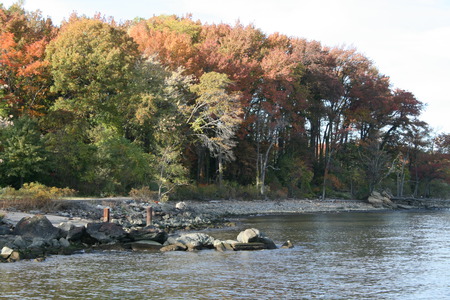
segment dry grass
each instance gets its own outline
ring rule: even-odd
[[[34,209],[45,210],[54,210],[57,205],[55,201],[67,196],[75,194],[74,190],[67,188],[48,187],[39,183],[27,183],[19,190],[9,187],[0,190],[0,206],[4,209],[10,209],[12,208],[20,210],[30,210]]]

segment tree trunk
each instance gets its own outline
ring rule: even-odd
[[[218,183],[219,187],[222,187],[223,175],[223,157],[221,151],[218,155]]]

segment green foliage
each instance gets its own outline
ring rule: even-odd
[[[64,188],[48,187],[42,184],[35,182],[30,183],[26,183],[19,190],[9,187],[0,190],[0,198],[4,200],[4,204],[6,208],[13,208],[26,210],[31,209],[50,209],[54,200],[62,199],[60,198],[75,195],[75,190]]]
[[[443,134],[431,140],[423,123],[416,120],[423,106],[410,92],[392,89],[388,77],[381,74],[370,60],[353,49],[331,47],[278,33],[267,35],[252,26],[220,24],[210,25],[192,21],[191,17],[159,16],[120,25],[100,19],[73,16],[58,29],[37,12],[27,13],[20,3],[7,9],[0,6],[0,95],[0,185],[20,187],[23,181],[38,181],[51,186],[75,188],[84,194],[108,195],[129,193],[146,199],[155,196],[159,201],[171,199],[259,199],[255,184],[270,198],[311,197],[323,191],[334,197],[365,197],[375,188],[389,188],[398,194],[409,193],[427,196],[446,196],[449,184],[449,135]],[[214,182],[219,185],[195,185]],[[225,182],[224,177],[237,182]]]
[[[93,145],[96,147],[96,155],[95,180],[98,184],[100,191],[104,194],[122,194],[126,193],[133,187],[139,186],[148,182],[150,174],[150,158],[148,154],[144,153],[138,145],[132,143],[127,139],[121,136],[113,129],[100,126],[91,131],[91,136],[94,141]]]
[[[281,158],[279,162],[279,172],[278,170],[277,175],[282,185],[288,189],[288,197],[312,197],[311,182],[313,178],[313,173],[302,158],[292,154],[290,155],[286,155]]]
[[[110,123],[117,122],[121,103],[125,100],[127,87],[132,79],[132,72],[138,57],[137,46],[129,36],[123,31],[99,20],[80,18],[71,20],[63,26],[57,38],[51,42],[47,48],[47,58],[51,65],[51,71],[54,81],[52,91],[59,93],[61,96],[55,104],[54,108],[69,110],[85,117],[94,118]]]
[[[214,184],[202,185],[189,185],[181,186],[177,188],[175,193],[172,197],[172,199],[177,200],[199,200],[203,201],[214,200],[226,200],[230,199],[243,200],[250,200],[261,199],[261,197],[257,190],[255,186],[250,185],[246,186],[242,186],[234,182],[228,182],[226,181],[220,186]]]
[[[189,15],[185,17],[181,18],[174,15],[160,15],[152,18],[147,21],[149,28],[160,31],[171,31],[179,33],[188,35],[194,42],[198,41],[199,36],[202,28],[200,22],[196,22],[192,21]]]
[[[19,186],[23,184],[24,179],[33,177],[45,171],[46,163],[48,154],[45,150],[41,134],[38,130],[37,124],[34,120],[27,117],[23,117],[14,121],[14,124],[0,129],[0,173],[4,178],[5,183],[15,178],[20,180]]]

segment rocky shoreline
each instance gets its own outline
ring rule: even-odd
[[[174,203],[152,203],[136,201],[130,198],[114,198],[109,199],[73,200],[62,201],[55,215],[40,211],[32,211],[27,215],[17,212],[3,212],[4,216],[0,223],[0,262],[10,262],[26,259],[43,260],[47,255],[58,254],[70,254],[75,252],[99,249],[112,249],[142,251],[176,251],[197,250],[206,248],[221,251],[231,250],[235,251],[244,250],[273,249],[277,248],[272,240],[256,229],[251,229],[253,237],[247,238],[239,237],[232,241],[219,241],[203,233],[195,232],[207,228],[215,228],[237,225],[229,219],[241,216],[278,214],[327,213],[358,211],[378,211],[393,208],[386,205],[375,205],[365,201],[349,200],[301,200],[295,199],[275,201],[256,200],[252,201],[223,200],[219,201],[193,201]],[[147,224],[148,220],[146,213],[151,208],[151,224]],[[108,222],[103,221],[105,208],[108,210]],[[284,247],[293,246],[287,243]]]

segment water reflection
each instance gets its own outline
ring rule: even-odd
[[[54,256],[43,263],[27,262],[0,265],[2,282],[0,298],[17,299],[137,299],[144,298],[155,299],[300,299],[304,298],[331,299],[433,299],[450,297],[450,251],[448,246],[450,238],[450,215],[448,211],[429,212],[346,213],[336,214],[256,217],[243,220],[240,228],[233,230],[208,232],[214,236],[225,238],[235,237],[240,229],[251,227],[259,228],[279,244],[289,239],[296,245],[295,249],[251,252],[229,252],[221,253],[213,251],[190,252],[150,253],[109,252],[70,256]]]

